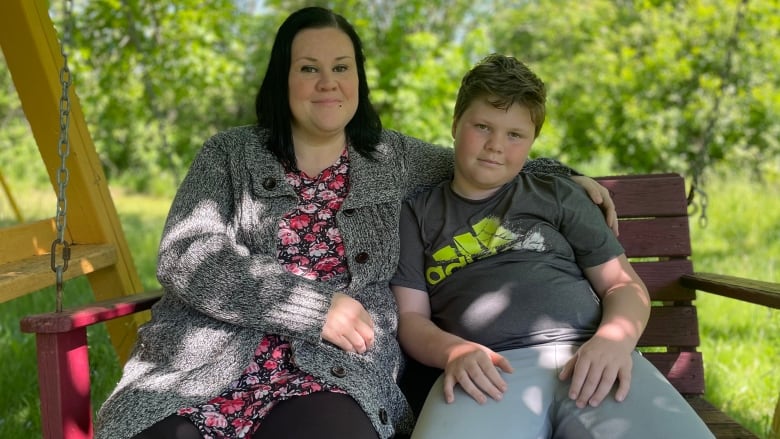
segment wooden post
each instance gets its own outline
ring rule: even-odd
[[[81,327],[66,333],[37,333],[36,340],[39,368],[38,372],[40,389],[47,389],[40,397],[42,434],[44,438],[92,439],[93,433],[90,398],[90,383],[86,327]]]
[[[48,2],[44,0],[3,0],[0,10],[0,43],[21,102],[54,188],[57,188],[56,177],[60,162],[58,151],[59,129],[59,102],[62,92],[59,73],[63,62],[57,35],[48,13]],[[79,85],[79,73],[73,70],[74,85],[70,88],[70,125],[69,129],[70,155],[67,160],[70,176],[67,192],[68,202],[68,233],[75,244],[111,244],[116,248],[117,260],[114,265],[91,272],[87,276],[97,299],[106,299],[140,292],[142,288],[97,154],[91,138],[75,91]],[[131,317],[107,324],[108,330],[121,362],[125,361],[133,345],[138,324],[146,319],[146,315],[135,318]],[[67,307],[67,288],[65,302]]]
[[[20,223],[24,221],[24,219],[12,194],[9,187],[4,178],[1,169],[0,172],[0,185],[5,193],[12,210],[13,210],[16,220]]]
[[[22,331],[36,334],[41,408],[41,422],[43,437],[47,439],[92,439],[93,433],[90,398],[90,373],[86,332],[88,326],[109,321],[149,309],[161,296],[161,291],[135,295],[130,298],[120,298],[94,303],[88,306],[56,312],[27,316],[20,323]]]
[[[780,439],[780,394],[778,394],[778,399],[775,408],[773,418],[770,435],[770,439]]]

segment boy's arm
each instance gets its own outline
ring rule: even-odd
[[[590,198],[601,209],[608,227],[611,229],[615,236],[619,236],[619,228],[616,208],[614,202],[608,189],[592,178],[582,175],[572,175],[571,179],[578,184],[583,187]]]
[[[563,176],[568,176],[575,182],[584,188],[591,200],[600,207],[605,218],[606,223],[617,237],[619,234],[619,229],[616,210],[614,202],[608,189],[592,178],[584,175],[556,160],[548,158],[529,159],[523,167],[523,172],[535,174],[547,174]]]
[[[560,375],[561,379],[572,379],[569,396],[581,408],[587,405],[598,406],[610,391],[615,381],[620,381],[615,396],[616,401],[625,400],[630,388],[632,362],[631,355],[646,325],[650,311],[650,298],[645,286],[623,254],[603,264],[585,269],[585,274],[602,301],[602,320],[594,336],[580,347],[575,355],[566,365]]]
[[[508,360],[484,346],[463,339],[455,335],[442,330],[431,321],[429,300],[427,292],[411,288],[393,285],[392,289],[399,307],[399,325],[398,336],[400,344],[408,354],[421,363],[444,370],[444,399],[449,403],[454,402],[454,386],[459,383],[464,391],[481,404],[486,402],[486,394],[496,400],[500,400],[507,386],[496,369],[497,366],[506,372],[513,372]]]

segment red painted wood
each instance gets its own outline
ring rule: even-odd
[[[37,333],[38,370],[41,404],[41,424],[43,437],[49,439],[91,439],[93,434],[90,399],[90,382],[86,330],[81,328],[69,332],[56,334]]]
[[[747,302],[766,306],[780,310],[780,283],[774,283],[723,275],[708,273],[694,273],[696,274],[685,275],[681,280],[681,284],[691,288]]]
[[[148,309],[161,297],[160,291],[132,296],[128,296],[94,303],[83,307],[66,310],[60,313],[48,313],[25,317],[20,323],[23,332],[36,332],[42,436],[47,439],[91,439],[93,435],[88,352],[86,333],[87,326]]]
[[[645,330],[637,345],[644,347],[667,347],[693,349],[700,344],[697,315],[695,306],[654,306],[651,310],[651,315]]]
[[[679,280],[680,276],[692,273],[693,269],[692,262],[687,259],[674,259],[674,260],[647,262],[633,262],[632,265],[647,287],[652,300],[659,301],[691,301],[696,299],[695,291],[680,284]]]
[[[159,291],[121,297],[94,303],[83,307],[64,310],[60,313],[54,312],[23,317],[20,323],[21,331],[31,333],[61,333],[121,317],[149,309],[163,294]]]
[[[703,398],[699,396],[686,396],[686,400],[701,418],[705,422],[716,438],[721,439],[759,439],[756,435],[746,429],[738,423],[732,418],[728,416]]]
[[[619,222],[620,234],[618,238],[629,258],[666,257],[684,258],[691,255],[691,250],[688,217],[662,217],[660,218],[628,220]]]
[[[685,181],[679,174],[652,174],[650,175],[639,175],[600,177],[596,179],[609,190],[617,208],[619,217],[627,218],[664,216],[687,216],[687,202],[685,196]]]
[[[670,353],[644,353],[643,355],[663,373],[675,388],[681,393],[685,395],[699,395],[703,394],[705,389],[702,356],[700,352],[674,352]]]

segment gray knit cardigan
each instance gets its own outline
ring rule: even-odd
[[[293,360],[299,368],[347,391],[365,411],[382,439],[410,431],[414,421],[410,408],[396,382],[404,364],[396,338],[397,308],[388,283],[396,268],[399,250],[398,224],[401,200],[411,192],[435,185],[452,173],[452,151],[389,130],[384,132],[374,161],[365,158],[350,147],[350,191],[336,217],[345,247],[351,282],[340,290],[334,283],[313,281],[288,273],[276,260],[278,221],[298,203],[295,192],[285,181],[283,168],[266,148],[267,133],[253,125],[220,132],[204,144],[174,198],[160,244],[157,276],[166,293],[152,309],[152,319],[139,329],[136,345],[115,390],[100,409],[96,421],[97,439],[127,439],[180,408],[201,403],[219,394],[251,361],[256,347],[264,334],[281,334],[292,341]],[[333,293],[341,290],[361,302],[375,322],[375,345],[364,354],[348,353],[322,340],[320,335]]]

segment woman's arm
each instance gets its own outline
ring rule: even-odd
[[[165,225],[159,251],[157,275],[167,294],[171,294],[196,310],[215,319],[242,326],[263,328],[269,332],[292,336],[318,343],[334,290],[332,286],[291,274],[280,265],[271,251],[254,253],[237,240],[236,210],[247,207],[234,205],[240,196],[234,193],[235,186],[232,177],[230,154],[226,151],[245,138],[231,138],[229,134],[206,141],[177,192]],[[273,218],[260,218],[258,222],[274,222]],[[275,249],[275,245],[269,243],[264,247]],[[272,223],[266,227],[277,227]]]

